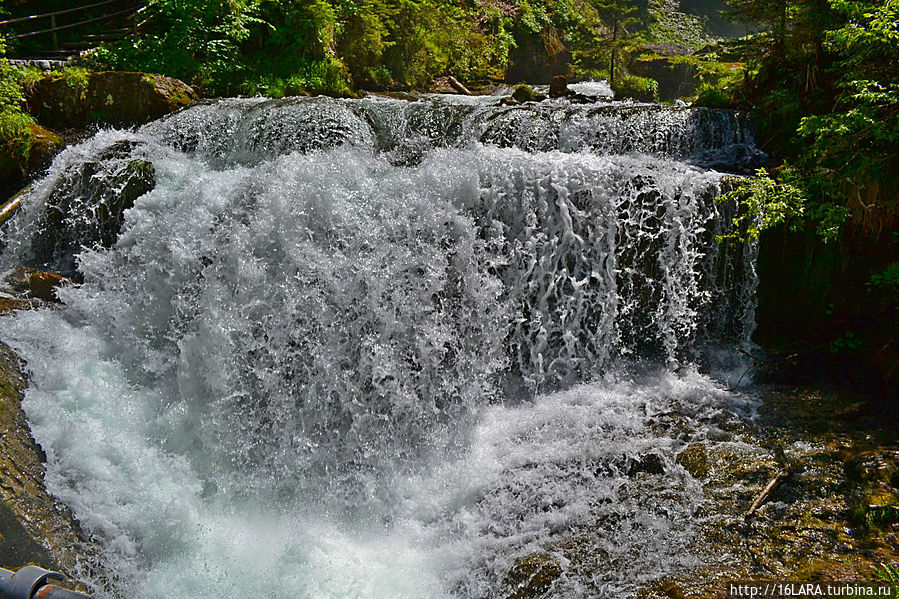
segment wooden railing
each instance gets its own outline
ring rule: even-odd
[[[102,1],[57,11],[14,18],[0,21],[0,27],[5,27],[16,24],[34,21],[39,22],[43,19],[49,19],[49,27],[3,35],[7,39],[18,39],[41,35],[50,34],[52,39],[53,49],[58,52],[60,48],[57,32],[110,19],[119,16],[130,14],[136,17],[146,9],[145,3],[137,1],[125,2],[121,0],[102,0]],[[112,11],[100,15],[70,23],[58,24],[57,17],[81,12],[91,9],[112,4],[128,4],[127,8]]]

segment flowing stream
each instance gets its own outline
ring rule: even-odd
[[[751,401],[728,390],[726,347],[746,343],[753,329],[754,247],[715,240],[728,232],[733,208],[714,200],[729,183],[719,169],[745,170],[761,157],[741,117],[733,112],[610,102],[576,106],[560,99],[517,107],[495,107],[495,98],[423,97],[416,100],[230,99],[199,105],[133,131],[105,131],[63,152],[23,201],[23,210],[4,231],[3,264],[64,272],[82,283],[59,291],[65,306],[20,313],[0,322],[0,335],[27,360],[32,382],[22,406],[48,459],[47,488],[68,506],[102,553],[82,563],[81,574],[100,597],[464,597],[631,597],[641,584],[697,565],[695,520],[703,499],[700,485],[673,460],[685,439],[658,431],[675,413],[695,429],[694,439],[713,433],[716,416],[751,409]],[[718,378],[705,374],[723,354]]]

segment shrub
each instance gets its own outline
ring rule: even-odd
[[[658,88],[658,82],[650,78],[631,75],[619,75],[611,85],[612,89],[618,98],[630,98],[638,101],[642,101],[646,102],[653,101],[657,98]]]

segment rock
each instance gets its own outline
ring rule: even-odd
[[[710,471],[710,466],[708,453],[704,444],[700,443],[690,443],[676,458],[676,462],[695,478],[699,479],[703,479],[707,477]]]
[[[670,599],[685,599],[685,595],[683,589],[676,582],[669,580],[665,580],[659,583],[659,591]]]
[[[31,145],[28,160],[27,167],[29,171],[34,171],[46,168],[51,162],[53,158],[64,146],[64,142],[61,136],[46,128],[36,124],[31,124],[29,128],[31,139]]]
[[[177,79],[169,77],[142,73],[105,71],[101,72],[88,72],[78,76],[69,72],[47,76],[35,82],[27,92],[26,103],[28,110],[41,123],[52,128],[62,129],[81,128],[91,124],[122,126],[138,125],[154,120],[190,104],[197,100],[197,95],[191,87]]]
[[[641,473],[660,475],[665,473],[665,465],[661,456],[657,454],[651,453],[637,459],[630,464],[628,470],[628,476],[633,477]]]
[[[617,99],[632,99],[639,102],[654,102],[657,98],[658,84],[653,79],[634,75],[623,75],[618,77],[611,83],[611,87]]]
[[[847,449],[840,451],[847,477],[857,482],[873,482],[880,481],[887,482],[896,487],[899,482],[899,451],[882,448],[878,449],[858,452]]]
[[[45,455],[32,439],[20,403],[26,383],[21,361],[9,347],[0,342],[0,419],[4,432],[0,439],[0,477],[3,483],[0,487],[0,558],[5,568],[16,568],[31,562],[36,562],[45,567],[58,568],[72,577],[76,556],[87,554],[78,528],[67,509],[58,504],[48,495],[43,486]]]
[[[9,286],[9,290],[16,294],[21,294],[46,301],[53,302],[60,302],[56,295],[56,288],[62,285],[74,284],[75,282],[70,278],[57,273],[43,272],[37,269],[28,267],[17,267],[8,272],[3,281]],[[28,309],[32,307],[29,301],[19,298],[0,298],[0,314],[19,309]]]
[[[538,33],[530,33],[516,34],[516,46],[511,51],[509,57],[510,64],[506,71],[504,79],[508,83],[527,81],[539,84],[545,84],[550,82],[553,76],[568,73],[572,58],[570,52],[561,39],[555,28],[551,27]]]
[[[535,93],[531,87],[525,84],[518,84],[515,88],[512,94],[511,98],[519,103],[523,103],[533,101],[539,101],[545,99],[545,97],[539,94]]]
[[[700,82],[699,76],[699,70],[694,64],[673,61],[667,56],[650,56],[640,57],[629,66],[630,72],[637,75],[654,79],[658,82],[658,95],[661,100],[673,100],[677,98],[691,96],[695,94]]]
[[[62,176],[48,198],[46,212],[42,215],[31,245],[35,260],[34,265],[54,270],[72,278],[78,275],[74,256],[85,247],[110,247],[115,243],[124,220],[124,212],[133,206],[136,199],[155,187],[155,170],[151,162],[135,155],[140,146],[137,142],[121,141],[105,149],[92,160],[70,167]]]
[[[506,595],[506,599],[529,599],[539,597],[550,589],[554,581],[562,575],[562,568],[553,557],[547,554],[535,554],[530,556],[517,559],[507,575],[504,582],[509,591]]]
[[[72,279],[56,273],[34,272],[29,277],[29,290],[32,297],[52,302],[58,302],[60,301],[56,294],[56,288],[65,285],[75,283]]]
[[[0,297],[0,316],[8,314],[14,311],[31,309],[33,306],[29,301],[20,299]]]
[[[554,98],[562,97],[572,92],[568,87],[567,80],[563,75],[555,75],[550,82],[549,97]]]
[[[30,124],[24,129],[23,136],[15,143],[0,144],[0,194],[7,198],[12,194],[28,180],[29,174],[44,169],[49,165],[53,158],[64,146],[63,139],[55,133],[36,124]]]

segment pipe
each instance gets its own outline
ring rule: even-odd
[[[63,575],[57,572],[46,570],[37,566],[29,565],[21,568],[15,572],[0,568],[0,599],[91,599],[88,595],[48,584],[48,579],[64,580]]]

